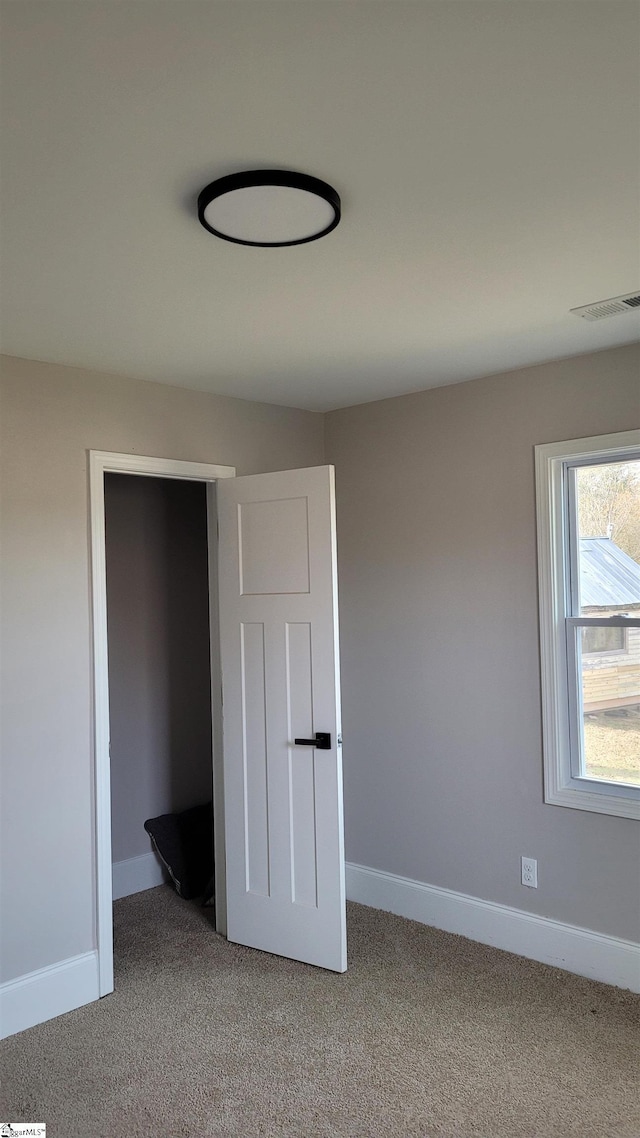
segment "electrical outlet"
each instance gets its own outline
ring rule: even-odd
[[[537,879],[537,859],[521,856],[521,882],[523,886],[537,888],[538,884]]]

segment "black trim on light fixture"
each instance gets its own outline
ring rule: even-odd
[[[293,171],[275,170],[254,170],[229,175],[218,179],[206,186],[199,194],[197,204],[199,221],[206,230],[219,238],[233,243],[261,247],[278,247],[289,246],[311,242],[328,234],[338,225],[341,215],[341,204],[339,195],[333,187],[321,180],[312,176]],[[334,216],[330,224],[320,231],[307,236],[288,241],[272,242],[246,241],[214,229],[205,219],[205,210],[214,199],[230,192],[260,185],[271,186],[283,186],[311,193],[321,198],[330,205],[334,212]]]

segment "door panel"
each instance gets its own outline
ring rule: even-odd
[[[243,731],[244,796],[246,885],[248,891],[270,896],[269,880],[270,874],[268,832],[268,780],[266,730],[265,651],[264,625],[256,623],[241,624],[241,669]]]
[[[227,932],[230,940],[339,971],[346,969],[346,938],[338,656],[335,530],[333,467],[316,468],[228,479],[218,483],[220,644],[222,665],[225,808],[227,875]],[[317,730],[331,734],[329,750],[294,743],[295,738],[313,739]]]
[[[309,593],[309,540],[307,498],[299,497],[285,500],[239,503],[239,553],[240,587],[241,595],[261,595]],[[281,556],[286,549],[286,557]]]
[[[316,751],[310,747],[310,753],[301,763],[297,749],[290,748],[288,757],[291,833],[292,896],[293,902],[318,907],[316,852]],[[312,643],[310,623],[286,623],[286,654],[288,733],[289,739],[304,736],[313,720],[312,695]]]

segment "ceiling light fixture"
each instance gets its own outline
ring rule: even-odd
[[[279,247],[305,243],[316,240],[332,231],[339,224],[341,213],[340,196],[330,185],[314,177],[294,171],[270,170],[257,170],[228,175],[211,183],[202,190],[198,198],[198,217],[204,228],[217,237],[239,244],[266,247]]]

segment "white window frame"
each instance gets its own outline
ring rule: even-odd
[[[574,649],[576,629],[589,624],[640,627],[640,619],[626,617],[596,618],[581,617],[577,608],[578,554],[575,524],[575,468],[581,465],[640,459],[640,430],[535,446],[543,738],[545,803],[631,818],[640,818],[640,788],[587,777],[578,768],[577,733],[580,729],[581,707],[581,689],[577,682]]]

